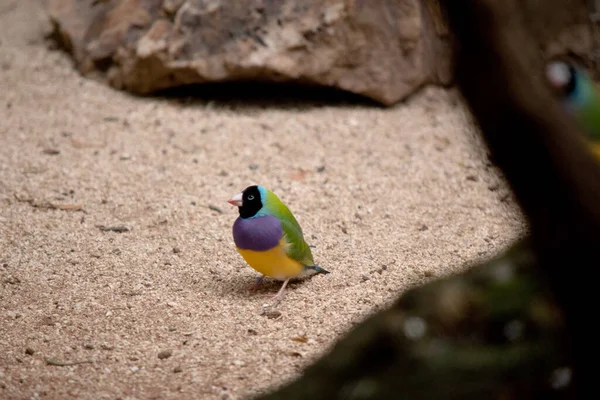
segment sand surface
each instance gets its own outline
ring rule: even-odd
[[[429,87],[403,104],[387,110],[359,103],[270,100],[180,100],[173,98],[136,98],[79,76],[67,55],[49,49],[42,36],[49,25],[35,0],[2,0],[0,8],[0,398],[156,399],[238,399],[271,388],[293,378],[368,314],[382,308],[410,286],[462,271],[469,263],[496,254],[522,234],[525,227],[505,184],[487,161],[480,140],[456,94]],[[234,249],[231,228],[238,211],[225,200],[251,184],[263,184],[279,195],[299,219],[317,262],[333,273],[292,283],[286,297],[274,312],[259,315],[268,296],[277,293],[280,283],[269,280],[257,294],[246,291],[257,276]],[[101,227],[128,227],[126,232],[103,231]],[[52,363],[86,362],[73,365],[48,365]]]

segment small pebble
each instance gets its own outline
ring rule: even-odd
[[[181,373],[182,371],[182,367],[180,366],[176,366],[173,371],[175,373]]]
[[[158,353],[158,358],[161,359],[166,359],[172,356],[172,350],[164,350]]]
[[[488,186],[488,190],[493,191],[495,191],[499,189],[500,187],[501,186],[497,183],[493,183],[489,185]]]
[[[222,214],[223,213],[222,209],[216,206],[212,205],[208,205],[208,208],[211,210]]]
[[[22,317],[22,314],[18,312],[9,311],[8,310],[7,315],[10,318],[17,319]]]
[[[260,165],[253,163],[249,165],[249,169],[252,170],[256,170],[260,167],[258,166]]]
[[[102,231],[106,232],[110,231],[118,233],[122,233],[130,231],[131,230],[127,227],[122,225],[114,226],[110,226],[98,225],[97,227]]]
[[[25,349],[25,353],[28,355],[34,355],[35,353],[35,352],[32,348],[28,347]]]
[[[11,275],[4,280],[4,284],[5,283],[12,285],[15,285],[21,283],[21,280],[17,277],[15,277]]]
[[[276,319],[282,316],[281,312],[280,312],[276,310],[269,310],[271,311],[267,311],[263,314],[269,319]]]
[[[51,148],[47,148],[43,150],[43,154],[50,155],[56,155],[60,154],[60,151],[57,149]]]

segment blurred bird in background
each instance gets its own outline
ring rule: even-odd
[[[571,61],[557,59],[548,63],[546,69],[546,76],[554,92],[558,95],[566,110],[576,121],[590,142],[592,150],[596,156],[600,159],[600,91],[597,85],[591,78],[584,68]]]

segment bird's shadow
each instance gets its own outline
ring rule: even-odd
[[[250,273],[241,273],[239,274],[229,274],[225,276],[214,278],[214,284],[208,286],[214,291],[214,295],[221,297],[228,297],[234,299],[267,299],[270,297],[275,296],[284,282],[268,277],[264,278],[261,285],[254,290],[249,290],[255,283],[259,275]],[[298,285],[303,284],[312,279],[316,274],[292,278],[286,287],[286,291],[293,291]]]

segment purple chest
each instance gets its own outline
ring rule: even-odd
[[[237,247],[244,250],[265,251],[270,249],[276,247],[283,236],[283,232],[280,221],[276,218],[271,216],[263,216],[247,219],[237,218],[233,226],[233,235],[234,241]]]

